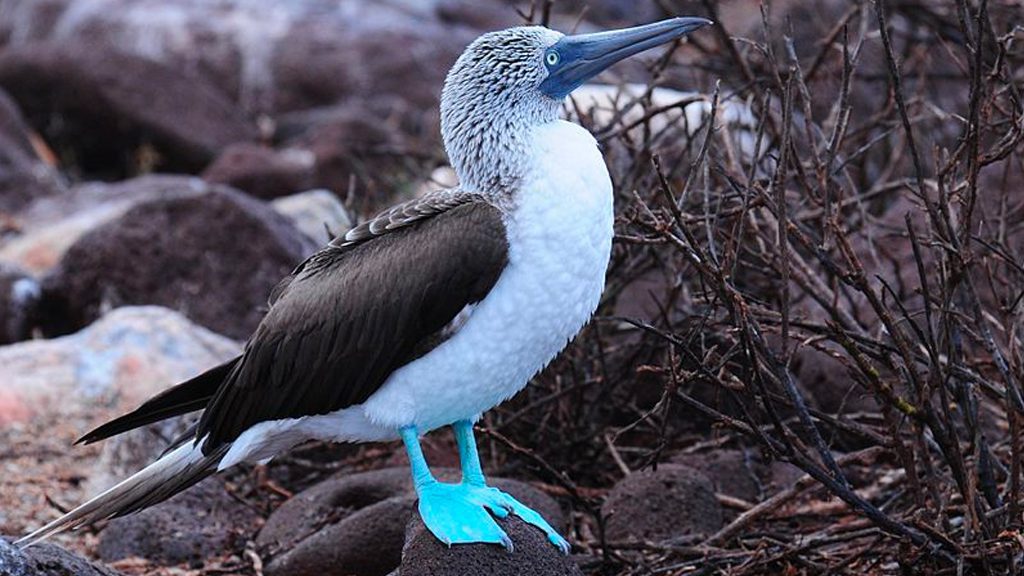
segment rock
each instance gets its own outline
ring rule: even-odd
[[[260,516],[251,508],[231,497],[220,479],[209,478],[163,503],[136,513],[110,521],[101,533],[97,552],[100,559],[107,562],[133,557],[139,557],[167,566],[180,564],[201,565],[206,558],[224,555],[232,551],[241,553]]]
[[[211,165],[204,170],[202,176],[207,182],[225,184],[257,197],[267,199],[280,197],[314,188],[315,166],[315,156],[307,150],[290,149],[278,150],[250,143],[240,143],[227,147]]]
[[[32,273],[42,275],[58,264],[65,251],[85,233],[120,216],[135,204],[149,200],[203,194],[215,188],[199,178],[184,176],[149,175],[112,184],[97,182],[81,184],[58,196],[38,199],[18,214],[18,235],[0,241],[0,260],[15,263]]]
[[[391,198],[395,190],[406,186],[442,158],[438,105],[436,101],[422,105],[411,105],[401,97],[381,95],[370,100],[348,99],[338,105],[285,114],[278,118],[275,140],[290,148],[309,151],[316,160],[316,186],[338,191],[346,191],[355,186],[361,200]]]
[[[34,155],[35,151],[29,135],[30,128],[25,121],[17,105],[4,90],[0,90],[0,141],[26,155]]]
[[[0,262],[0,345],[7,344],[27,339],[31,337],[33,327],[38,317],[38,309],[41,293],[41,288],[37,280],[28,275],[22,269]]]
[[[37,340],[0,347],[0,366],[4,366],[4,377],[0,383],[0,398],[6,396],[12,406],[18,406],[23,418],[14,417],[0,409],[0,425],[43,415],[63,419],[87,417],[91,421],[106,413],[131,409],[158,392],[235,355],[241,350],[238,344],[190,322],[179,313],[158,307],[127,307],[112,311],[87,329],[71,335],[50,340]]]
[[[122,176],[155,170],[194,172],[208,164],[222,148],[232,143],[257,138],[256,129],[223,94],[202,79],[142,57],[99,48],[94,44],[65,42],[60,44],[36,44],[5,50],[0,56],[0,83],[20,105],[30,123],[38,129],[52,146],[66,168],[79,173]]]
[[[274,209],[289,219],[295,227],[318,244],[327,243],[332,237],[343,236],[353,225],[353,221],[345,207],[336,195],[327,190],[317,189],[276,199],[270,203]]]
[[[179,310],[198,323],[235,339],[247,338],[262,318],[270,290],[316,247],[268,205],[227,188],[218,187],[201,194],[155,200],[135,205],[118,218],[88,232],[66,251],[58,267],[44,279],[44,297],[48,305],[43,330],[49,334],[60,334],[86,326],[108,308],[136,304],[156,304]]]
[[[305,575],[358,574],[362,576],[382,576],[397,567],[401,559],[406,527],[416,508],[416,500],[408,467],[397,467],[357,474],[341,476],[323,482],[298,494],[280,506],[267,520],[257,539],[257,543],[270,557],[265,569],[267,576],[301,576]],[[549,497],[526,484],[509,479],[491,479],[492,484],[506,491],[541,513],[554,527],[564,526],[564,518],[557,504]],[[460,477],[457,470],[439,468],[433,472],[443,481],[455,481]]]
[[[691,535],[708,535],[723,527],[723,511],[715,496],[712,483],[704,474],[690,467],[669,464],[660,466],[654,471],[636,472],[619,481],[610,492],[601,510],[603,515],[607,516],[606,535],[609,540],[644,540],[659,541]]]
[[[702,473],[711,481],[716,492],[751,502],[761,501],[767,487],[765,483],[768,479],[769,471],[762,461],[759,453],[752,450],[719,449],[711,452],[673,457],[671,462],[690,466]]]
[[[41,197],[53,195],[63,191],[63,184],[57,172],[43,161],[36,152],[30,139],[29,130],[17,106],[4,91],[0,90],[0,212],[15,213],[35,199]]]
[[[809,347],[801,347],[795,352],[792,363],[792,370],[799,384],[806,390],[817,407],[829,414],[849,414],[859,412],[877,413],[878,405],[870,393],[851,378],[845,365],[826,352]]]
[[[453,9],[451,0],[365,2],[361,0],[304,0],[300,2],[178,0],[170,4],[161,0],[107,0],[99,3],[64,0],[8,0],[0,27],[0,41],[17,48],[32,43],[88,44],[97,55],[115,52],[145,58],[178,70],[187,70],[204,83],[213,83],[249,113],[271,113],[306,108],[356,96],[367,98],[390,94],[435,100],[447,68],[476,32],[519,23],[515,13],[501,2],[472,3],[471,9]],[[502,21],[480,18],[481,13],[502,15]]]
[[[8,542],[14,538],[0,537],[0,575],[5,576],[117,576],[121,573],[93,563],[54,544],[46,542],[35,545],[22,551]]]
[[[543,532],[513,516],[497,521],[514,542],[514,551],[510,552],[498,545],[481,544],[446,546],[432,535],[416,514],[409,525],[401,565],[398,571],[398,576],[459,576],[470,574],[493,576],[519,576],[525,574],[533,576],[575,576],[583,574],[574,561],[549,542]]]

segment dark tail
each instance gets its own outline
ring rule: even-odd
[[[177,447],[137,473],[14,543],[21,547],[26,547],[57,533],[70,530],[102,520],[122,516],[156,504],[188,488],[217,471],[217,465],[230,446],[225,446],[208,455],[202,453],[201,447],[189,441]]]
[[[135,410],[102,425],[81,437],[76,443],[90,444],[122,433],[143,426],[169,418],[205,408],[216,392],[218,388],[241,357],[236,357],[201,374],[187,381],[177,385],[157,395],[144,403]]]

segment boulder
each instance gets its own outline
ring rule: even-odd
[[[38,317],[38,307],[41,295],[41,288],[37,280],[29,275],[19,268],[0,262],[0,345],[7,344],[31,338],[33,328]]]
[[[515,544],[512,553],[501,546],[490,544],[478,544],[446,546],[430,533],[417,514],[409,524],[398,576],[459,576],[470,574],[493,576],[519,576],[525,574],[533,576],[582,576],[582,572],[574,561],[549,542],[542,531],[513,516],[497,521]]]
[[[691,535],[709,535],[724,526],[722,507],[716,499],[713,484],[703,473],[686,466],[669,464],[660,466],[656,469],[633,473],[618,482],[609,493],[600,511],[607,517],[606,535],[609,540],[641,540],[660,541]]]
[[[0,410],[0,425],[36,417],[94,420],[107,414],[131,409],[157,393],[239,353],[240,345],[190,322],[182,314],[160,307],[125,307],[110,312],[86,329],[71,335],[50,340],[36,340],[0,347],[0,363],[4,368],[4,377],[0,383],[0,397],[8,397],[10,406],[18,408],[7,413]]]
[[[276,199],[270,203],[274,209],[289,219],[295,227],[318,244],[323,244],[336,237],[344,235],[353,225],[353,220],[348,211],[336,195],[327,190],[317,189]]]
[[[66,250],[85,233],[117,218],[134,205],[145,201],[203,194],[215,188],[201,179],[189,176],[148,175],[115,183],[91,182],[78,185],[58,196],[39,198],[19,213],[17,219],[17,233],[0,240],[0,260],[15,263],[32,274],[43,275],[57,265]]]
[[[111,520],[101,533],[97,551],[99,558],[108,563],[132,557],[140,557],[161,565],[176,565],[180,564],[201,565],[205,559],[223,555],[233,551],[240,554],[259,520],[259,515],[250,507],[232,497],[227,491],[222,481],[216,478],[209,478],[165,502],[131,515]]]
[[[304,0],[300,2],[179,0],[170,4],[162,0],[107,0],[98,3],[63,0],[8,0],[0,27],[0,41],[16,48],[32,43],[87,44],[95,54],[121,53],[156,61],[172,69],[186,70],[204,83],[214,84],[249,113],[273,113],[329,103],[352,96],[369,97],[391,94],[436,98],[447,68],[476,32],[520,23],[515,13],[502,2],[474,3],[439,0],[420,1]]]
[[[671,462],[692,467],[702,473],[711,481],[715,492],[720,493],[750,502],[759,502],[769,490],[770,472],[768,467],[763,463],[760,453],[754,450],[719,449],[711,452],[672,457]]]
[[[289,148],[308,151],[315,159],[317,186],[337,191],[347,191],[354,186],[360,200],[388,201],[397,189],[405,188],[443,158],[440,136],[438,104],[436,100],[422,105],[411,104],[400,96],[379,95],[371,99],[351,98],[339,104],[284,114],[278,118],[275,140]],[[439,90],[440,83],[433,90]]]
[[[71,447],[76,439],[96,426],[135,407],[160,392],[240,353],[239,344],[194,324],[177,312],[157,307],[123,307],[110,312],[88,328],[72,335],[48,340],[34,340],[0,347],[0,364],[3,376],[0,380],[0,443],[4,448],[0,463],[0,527],[18,535],[55,518],[61,511],[55,508],[71,508],[149,463],[164,447],[179,424],[173,421],[137,430],[96,445]],[[80,543],[81,534],[54,538],[57,542]]]
[[[91,230],[66,251],[58,267],[44,279],[44,296],[48,305],[43,330],[50,334],[60,334],[86,326],[107,309],[123,305],[155,304],[179,310],[194,321],[235,339],[247,339],[262,318],[271,289],[316,247],[314,243],[295,229],[288,220],[263,203],[227,188],[218,187],[202,194],[162,199],[137,204],[115,220]]]
[[[383,576],[398,566],[401,560],[407,525],[416,510],[416,499],[408,467],[397,467],[332,478],[303,491],[284,503],[270,516],[257,538],[257,543],[269,558],[264,569],[268,576],[338,575]],[[557,504],[549,497],[526,484],[508,479],[491,479],[492,484],[506,491],[541,513],[553,526],[562,527],[566,522]],[[443,481],[458,481],[458,470],[439,468],[433,472]],[[539,531],[534,529],[551,549],[557,552]]]
[[[7,576],[117,576],[121,573],[91,562],[52,543],[41,543],[24,550],[19,549],[8,542],[14,538],[0,537],[0,575]]]
[[[56,171],[39,157],[32,143],[30,131],[14,101],[4,91],[0,89],[0,213],[15,213],[38,198],[57,194],[63,191],[63,183]]]
[[[244,117],[227,97],[201,78],[139,56],[103,49],[89,43],[64,42],[57,44],[33,44],[5,50],[0,56],[0,84],[18,102],[30,123],[40,131],[54,149],[65,169],[78,173],[106,176],[122,176],[157,170],[196,172],[210,162],[221,149],[232,143],[257,138],[255,126]]]
[[[201,175],[207,182],[225,184],[259,198],[268,199],[280,197],[314,188],[315,166],[315,156],[307,150],[289,149],[277,150],[256,144],[248,143],[240,143],[227,147]]]
[[[792,363],[793,373],[801,387],[806,390],[816,407],[830,414],[849,414],[859,412],[877,413],[878,405],[871,393],[851,378],[846,366],[833,356],[823,351],[809,347],[802,347],[795,352]]]

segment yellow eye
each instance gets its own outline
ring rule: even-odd
[[[554,66],[558,64],[560,60],[560,58],[557,52],[552,51],[546,54],[545,61],[548,66]]]

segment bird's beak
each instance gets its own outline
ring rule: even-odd
[[[548,75],[539,87],[542,92],[552,98],[560,100],[586,81],[615,63],[630,56],[682,37],[690,32],[713,23],[712,21],[698,17],[678,17],[650,24],[624,29],[564,37],[545,52],[545,65],[548,70]]]

